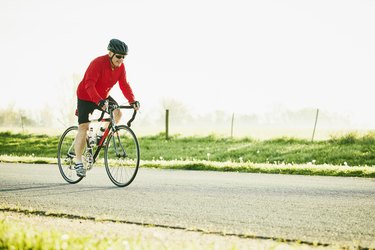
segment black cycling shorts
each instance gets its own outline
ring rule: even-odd
[[[80,124],[90,122],[89,118],[89,114],[92,114],[95,109],[101,110],[101,109],[96,103],[89,101],[78,99],[77,103],[77,107],[78,123]],[[118,105],[118,103],[110,96],[105,100],[108,100],[110,104],[114,104]]]

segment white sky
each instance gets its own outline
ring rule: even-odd
[[[125,61],[129,80],[137,98],[142,104],[142,109],[151,110],[160,106],[161,100],[172,98],[184,103],[193,112],[203,113],[218,110],[242,113],[261,113],[279,107],[295,110],[306,108],[317,108],[342,115],[350,115],[359,125],[375,127],[374,107],[375,59],[375,0],[316,0],[312,1],[300,0],[191,0],[187,1],[165,0],[122,0],[112,1],[86,0],[0,0],[0,62],[1,76],[0,107],[6,107],[11,103],[21,108],[27,108],[59,105],[62,83],[71,79],[73,74],[83,75],[90,61],[97,56],[105,54],[108,41],[112,38],[121,39],[128,44],[130,52]]]

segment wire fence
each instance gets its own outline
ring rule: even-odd
[[[308,139],[312,141],[316,140],[327,139],[335,133],[344,133],[351,130],[342,128],[332,123],[332,119],[327,119],[327,115],[320,116],[320,109],[310,110],[310,115],[297,118],[290,117],[282,119],[282,115],[277,119],[263,119],[263,121],[258,117],[251,117],[235,114],[227,115],[221,114],[221,118],[208,118],[204,121],[199,117],[194,119],[193,117],[182,119],[179,115],[168,109],[165,109],[164,129],[161,129],[159,123],[159,130],[164,132],[166,140],[172,135],[176,134],[189,135],[193,135],[216,134],[231,138],[238,137],[270,138],[275,137],[296,137]],[[345,124],[346,120],[342,121],[340,120],[339,124]],[[319,127],[320,123],[323,126]]]
[[[140,112],[132,127],[141,136],[153,135],[163,133],[168,140],[173,135],[192,136],[205,136],[214,134],[223,137],[235,138],[242,137],[248,137],[258,139],[266,139],[278,137],[293,137],[307,139],[312,141],[328,139],[333,135],[345,134],[354,130],[350,125],[350,120],[346,117],[334,116],[318,109],[309,109],[302,112],[276,112],[260,115],[247,115],[235,113],[216,112],[204,115],[195,115],[177,110],[171,109],[162,110],[164,112],[154,113],[154,117],[147,113]],[[54,127],[42,119],[38,122],[27,117],[22,113],[8,113],[3,116],[3,124],[0,124],[0,131],[9,130],[19,132],[33,132],[50,133],[57,132],[69,125],[76,125],[76,116],[65,118],[56,114],[56,121]],[[363,132],[369,131],[369,129],[355,129],[356,131]]]

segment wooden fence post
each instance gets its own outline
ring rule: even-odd
[[[233,134],[234,120],[234,113],[232,114],[231,127],[231,138],[233,138]]]
[[[24,125],[24,118],[25,118],[22,114],[21,116],[21,123],[22,131],[25,132]]]
[[[315,134],[317,122],[318,119],[319,109],[317,109],[315,120],[315,122],[312,136],[312,140],[311,140],[313,143]]]
[[[169,109],[166,109],[165,125],[165,132],[166,140],[170,139],[169,138]]]

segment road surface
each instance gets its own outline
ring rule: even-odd
[[[217,233],[233,234],[242,237],[250,237],[262,239],[279,239],[331,245],[368,247],[375,248],[375,180],[363,178],[284,175],[171,170],[145,169],[141,168],[134,182],[129,187],[119,188],[113,185],[107,176],[104,168],[98,167],[88,172],[87,177],[77,184],[67,184],[60,175],[57,165],[0,164],[0,204],[10,207],[32,208],[36,210],[57,212],[67,214],[119,220],[129,222]]]

